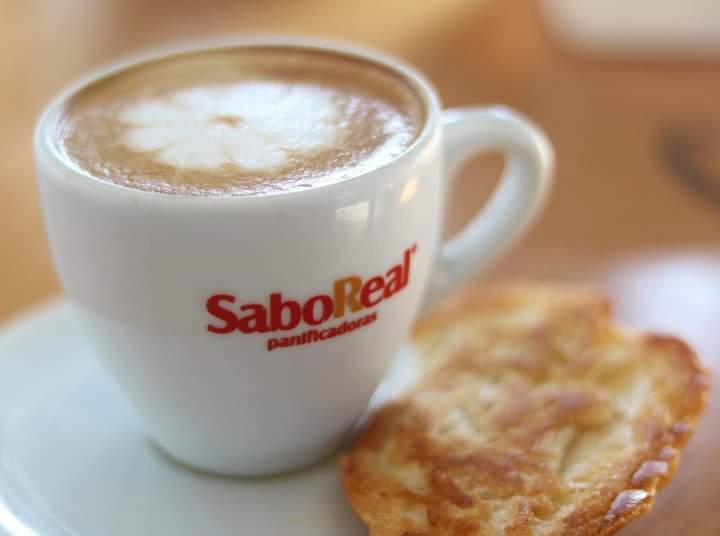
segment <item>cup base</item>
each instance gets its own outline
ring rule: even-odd
[[[326,461],[343,450],[349,443],[350,431],[338,439],[308,448],[294,451],[292,456],[283,456],[282,460],[266,460],[249,463],[242,463],[207,459],[191,458],[178,453],[173,449],[167,447],[152,436],[147,435],[148,441],[153,448],[168,460],[183,469],[215,477],[236,478],[258,478],[280,476],[303,471]]]

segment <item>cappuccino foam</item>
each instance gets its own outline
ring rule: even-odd
[[[416,139],[425,120],[423,106],[414,88],[402,76],[377,64],[331,52],[289,47],[249,46],[191,52],[140,63],[93,82],[70,98],[58,118],[56,145],[69,161],[94,178],[130,188],[175,195],[224,196],[258,195],[304,189],[343,181],[383,166],[404,152]]]

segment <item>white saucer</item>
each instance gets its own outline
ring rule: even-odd
[[[266,480],[217,478],[182,468],[158,452],[144,437],[131,410],[119,391],[98,367],[77,325],[70,305],[60,302],[27,316],[0,334],[0,534],[11,536],[227,536],[365,536],[367,532],[345,503],[335,460],[330,460],[302,472]],[[382,397],[403,387],[413,376],[408,360],[402,357],[393,369],[392,379],[384,388]]]

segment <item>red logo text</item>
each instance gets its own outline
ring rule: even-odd
[[[234,294],[215,294],[206,301],[207,312],[214,318],[207,326],[207,331],[216,334],[226,334],[237,332],[247,334],[283,332],[293,330],[304,324],[311,327],[316,327],[332,319],[339,319],[348,314],[357,313],[376,306],[404,289],[410,281],[412,256],[417,250],[417,244],[404,251],[401,262],[391,267],[386,271],[363,280],[360,276],[355,275],[341,278],[332,283],[330,293],[316,294],[304,300],[298,300],[283,296],[282,292],[271,293],[265,302],[239,303]],[[310,339],[325,340],[325,332],[319,331],[317,337],[313,334],[306,337],[301,344],[315,341]],[[342,333],[332,332],[331,338]],[[373,312],[372,321],[377,318],[377,314]]]

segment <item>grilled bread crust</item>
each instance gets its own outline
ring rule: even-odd
[[[689,346],[679,339],[662,335],[630,333],[610,324],[610,307],[605,297],[588,290],[536,286],[511,286],[488,289],[473,289],[429,315],[415,328],[414,341],[427,370],[417,386],[375,412],[348,455],[341,459],[344,489],[356,513],[367,524],[371,536],[601,536],[613,534],[634,518],[649,511],[658,490],[668,482],[677,467],[679,455],[705,405],[710,378]]]

